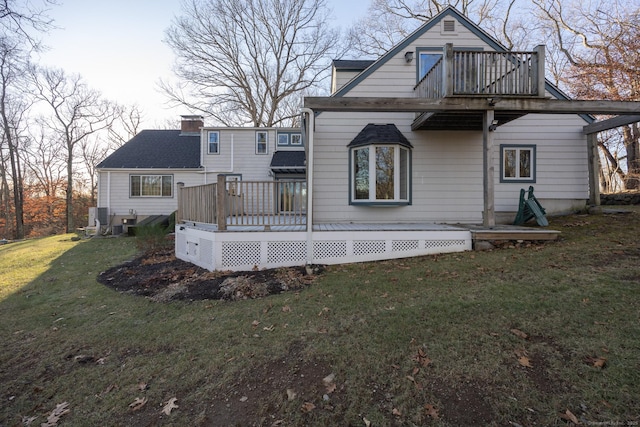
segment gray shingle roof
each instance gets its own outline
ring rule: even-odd
[[[274,172],[285,173],[290,172],[288,173],[294,172],[303,173],[306,169],[306,156],[304,151],[276,151],[273,155],[271,162],[270,167]]]
[[[200,168],[200,134],[193,134],[180,136],[181,130],[143,130],[97,165],[98,168],[117,168],[128,169],[151,168]]]
[[[333,60],[334,67],[338,70],[344,70],[361,71],[365,69],[375,62],[374,60]]]
[[[383,144],[396,143],[407,147],[412,148],[411,144],[403,134],[398,129],[394,124],[367,124],[353,140],[348,145],[348,147],[355,147],[372,144]]]

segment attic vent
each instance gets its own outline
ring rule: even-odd
[[[455,32],[455,20],[443,20],[443,32]]]

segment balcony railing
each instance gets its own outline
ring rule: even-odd
[[[180,188],[178,192],[178,221],[211,224],[216,225],[219,231],[226,230],[228,226],[262,226],[266,228],[274,226],[306,225],[306,181],[302,180],[280,181],[227,181],[227,176],[219,175],[217,183]]]
[[[470,50],[454,50],[452,44],[446,44],[443,56],[418,83],[414,89],[418,97],[430,99],[436,99],[452,96],[504,96],[527,97],[544,97],[545,90],[544,67],[544,46],[538,46],[534,52],[489,52]]]

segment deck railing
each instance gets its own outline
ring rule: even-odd
[[[217,183],[197,186],[180,188],[178,194],[178,220],[182,222],[193,222],[217,225],[219,231],[226,230],[228,226],[262,226],[266,228],[273,226],[306,225],[306,181],[302,180],[280,181],[227,181],[227,176],[219,175]]]
[[[437,99],[449,96],[506,96],[529,97],[543,97],[545,89],[544,70],[544,46],[538,46],[534,52],[488,52],[473,50],[454,50],[452,44],[447,44],[444,51],[444,55],[418,83],[414,89],[418,97],[430,99]]]
[[[216,188],[217,184],[207,184],[189,187],[178,187],[178,209],[176,222],[184,222],[184,221],[201,223],[216,224]]]

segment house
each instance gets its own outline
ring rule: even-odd
[[[176,230],[176,256],[209,269],[238,270],[308,264],[330,264],[387,259],[472,249],[472,241],[504,233],[496,224],[513,222],[518,208],[521,188],[535,187],[536,196],[549,215],[584,210],[588,201],[598,201],[596,146],[589,113],[630,114],[640,111],[636,103],[573,101],[544,78],[544,45],[527,52],[510,52],[453,7],[448,7],[375,61],[334,61],[331,97],[306,97],[301,130],[305,143],[307,166],[306,186],[294,195],[306,203],[306,209],[294,210],[295,215],[281,215],[278,199],[269,200],[261,211],[261,194],[283,194],[272,187],[249,193],[250,183],[239,182],[230,187],[222,174],[208,191],[217,194],[211,205],[203,205],[200,212],[186,212],[198,203],[202,188],[189,189]],[[509,228],[503,238],[540,240],[557,236],[557,232],[528,228]],[[235,204],[255,206],[249,213],[230,207]],[[230,202],[230,193],[242,195],[241,201]],[[216,213],[203,220],[204,213]]]
[[[229,181],[243,180],[262,181],[285,181],[305,177],[305,155],[300,130],[293,128],[206,127],[202,116],[182,116],[181,130],[143,130],[104,160],[98,166],[98,208],[94,214],[106,231],[118,233],[150,216],[171,214],[177,209],[179,188],[209,183],[216,180],[219,174],[224,174]]]

